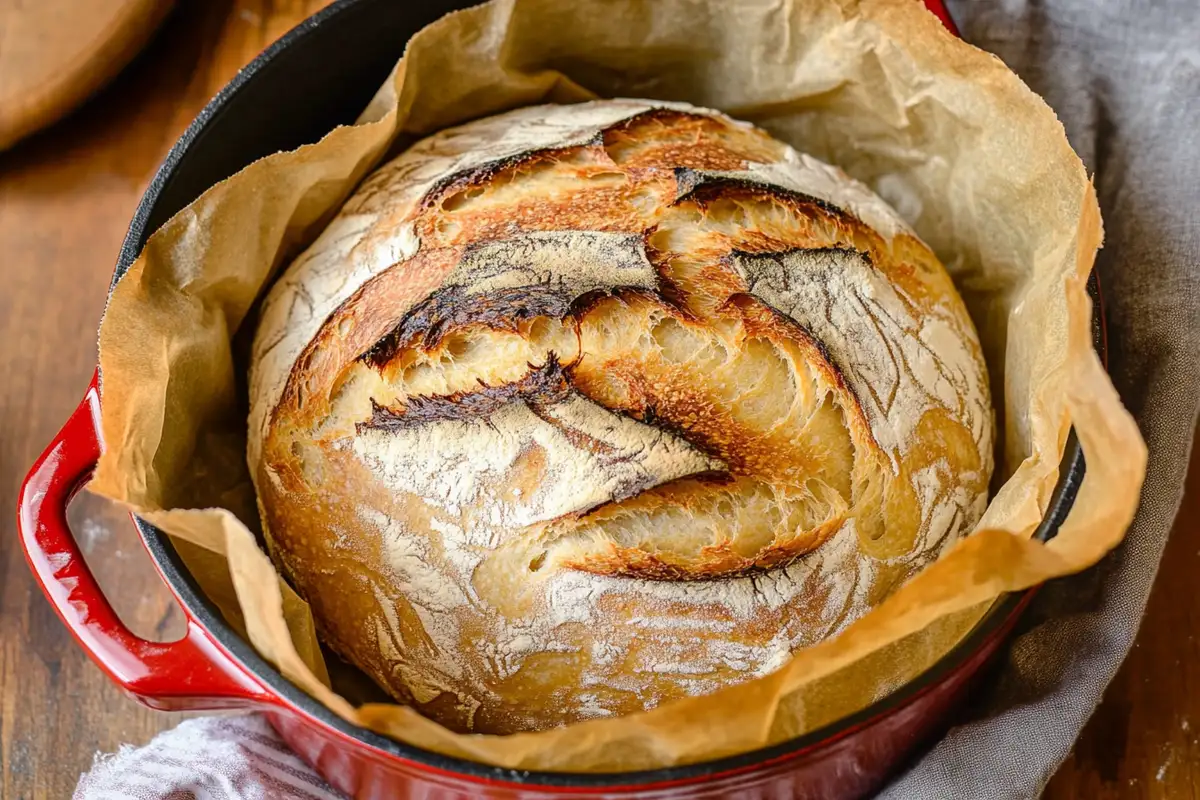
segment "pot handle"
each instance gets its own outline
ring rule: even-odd
[[[954,22],[945,4],[944,0],[924,0],[924,3],[928,10],[935,15],[952,34],[957,37],[962,37]]]
[[[27,475],[18,499],[18,530],[27,561],[45,595],[79,644],[111,679],[141,702],[159,710],[215,709],[273,702],[267,690],[189,616],[185,637],[175,642],[152,642],[137,636],[121,622],[93,577],[68,527],[65,509],[90,476],[101,454],[99,429],[100,411],[97,373],[93,378],[84,399]]]

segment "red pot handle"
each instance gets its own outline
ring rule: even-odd
[[[943,0],[924,0],[924,3],[928,10],[936,16],[944,25],[949,31],[957,37],[961,36]]]
[[[145,705],[162,710],[206,709],[235,707],[272,702],[270,693],[214,641],[213,637],[189,616],[186,635],[176,642],[152,642],[136,636],[120,621],[90,572],[69,529],[66,516],[67,505],[92,474],[101,452],[99,432],[100,409],[97,379],[95,375],[82,402],[30,471],[19,494],[18,529],[27,560],[47,599],[85,651],[111,679]]]

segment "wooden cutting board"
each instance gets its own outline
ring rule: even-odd
[[[174,0],[0,0],[0,151],[8,147],[22,137],[58,120],[114,76],[141,48],[172,6]]]

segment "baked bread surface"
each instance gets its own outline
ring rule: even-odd
[[[941,263],[886,203],[841,172],[717,112],[658,101],[617,100],[527,108],[452,128],[420,142],[370,176],[316,242],[287,269],[264,301],[252,355],[249,456],[271,557],[310,605],[323,641],[398,698],[455,730],[506,733],[637,711],[770,673],[792,652],[843,629],[975,524],[985,507],[992,462],[993,420],[981,351],[971,321]]]

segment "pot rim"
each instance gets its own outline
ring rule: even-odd
[[[550,787],[584,786],[617,789],[622,787],[689,783],[699,779],[733,774],[802,756],[833,743],[912,703],[948,678],[995,637],[1006,632],[1036,593],[1037,587],[1000,597],[970,632],[925,672],[862,710],[788,741],[736,755],[684,765],[648,770],[612,772],[529,771],[503,768],[439,753],[391,739],[342,719],[289,681],[231,629],[185,567],[166,534],[141,518],[133,517],[152,559],[183,607],[186,615],[204,628],[237,663],[263,685],[282,707],[387,755],[456,776]],[[1083,454],[1072,432],[1060,479],[1045,518],[1034,535],[1044,540],[1052,537],[1072,506],[1084,474]]]
[[[230,628],[185,567],[168,536],[145,520],[133,517],[150,556],[179,601],[187,617],[207,631],[247,673],[254,676],[285,713],[293,713],[387,757],[406,761],[421,769],[484,782],[587,789],[643,788],[690,783],[719,775],[726,776],[800,757],[837,741],[914,702],[958,670],[974,654],[1008,630],[1035,593],[1036,588],[999,597],[972,630],[925,672],[862,710],[796,738],[741,754],[679,766],[624,772],[526,771],[495,767],[398,742],[345,721],[293,684]],[[149,227],[152,217],[166,218],[179,209],[160,210],[157,203],[193,146],[226,111],[231,98],[272,63],[278,54],[308,37],[328,19],[372,0],[336,0],[289,31],[255,58],[206,105],[169,152],[137,206],[120,251],[109,293],[136,259],[153,230]],[[1064,450],[1059,479],[1035,538],[1052,539],[1073,505],[1085,472],[1083,453],[1072,430]],[[1106,361],[1107,340],[1098,283],[1094,271],[1087,286],[1096,303],[1092,336],[1102,359]],[[949,23],[944,8],[934,13]],[[925,0],[928,5],[941,6],[940,0]]]

